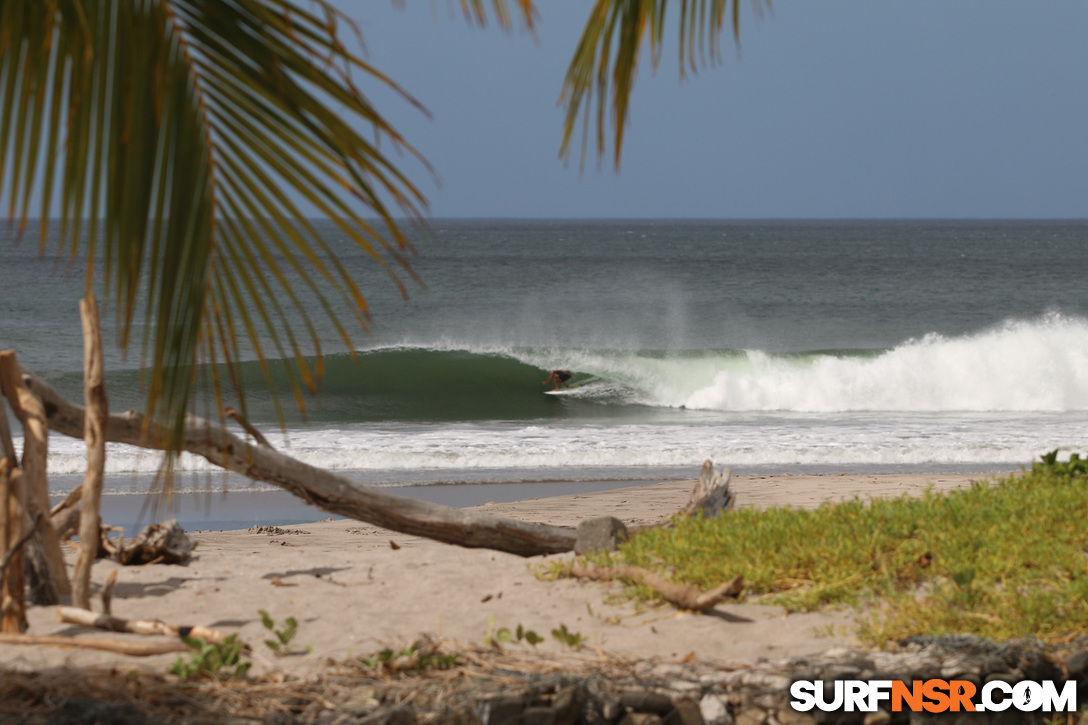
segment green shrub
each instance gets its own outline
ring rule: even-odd
[[[775,508],[766,510],[740,509],[715,519],[677,517],[672,528],[649,529],[630,538],[617,555],[626,563],[652,568],[680,582],[708,588],[743,573],[747,600],[783,606],[792,611],[807,611],[827,606],[868,605],[874,608],[859,630],[863,638],[877,644],[911,635],[965,632],[998,639],[1029,635],[1052,641],[1076,633],[1088,633],[1088,461],[1074,454],[1068,464],[1056,461],[1056,452],[1043,456],[1028,472],[993,483],[975,482],[969,488],[940,494],[929,491],[922,496],[825,504],[814,510]],[[649,589],[634,587],[636,597],[655,597]]]

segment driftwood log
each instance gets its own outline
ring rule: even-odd
[[[8,550],[0,558],[0,578],[11,563],[11,562],[19,553],[21,549],[35,533],[33,527],[29,527],[24,531],[19,539],[9,546]],[[6,535],[8,529],[1,527],[0,528]],[[0,484],[0,492],[3,492],[2,484]],[[7,526],[5,521],[4,526]]]
[[[122,565],[137,566],[152,563],[159,563],[188,565],[196,545],[175,519],[171,519],[165,522],[151,524],[146,527],[131,541],[119,540],[112,540],[103,535],[101,539],[101,548],[105,549],[106,554]]]
[[[50,511],[47,474],[48,426],[42,402],[25,385],[15,352],[11,350],[0,351],[0,388],[23,428],[23,453],[22,460],[23,486],[19,496],[24,518],[35,521],[35,534],[27,545],[27,570],[31,585],[31,600],[38,605],[56,604],[60,599],[72,594],[59,539],[48,515],[36,516]]]
[[[16,493],[20,485],[21,471],[13,466],[13,460],[5,456],[0,458],[0,557],[5,565],[0,570],[0,633],[21,633],[27,629],[25,602],[25,581],[19,542],[23,541],[22,512]],[[0,417],[6,416],[6,412],[0,406]]]
[[[623,565],[608,567],[587,567],[575,565],[569,571],[573,577],[607,581],[621,579],[645,585],[651,588],[671,604],[683,609],[701,612],[708,610],[727,598],[736,598],[743,589],[743,578],[739,574],[731,580],[705,592],[692,585],[683,585],[668,581],[655,573],[640,567]]]
[[[73,624],[122,633],[131,633],[148,636],[188,637],[204,639],[205,641],[221,644],[227,635],[215,629],[198,626],[171,625],[159,620],[136,620],[120,618],[105,614],[98,614],[82,608],[61,606],[57,608],[57,618],[59,622]]]
[[[574,548],[576,537],[574,529],[527,522],[395,496],[299,461],[267,446],[251,445],[216,423],[191,415],[187,420],[181,448],[229,471],[282,488],[323,511],[344,516],[391,530],[470,548],[486,548],[526,556],[566,552]],[[74,438],[84,438],[84,409],[65,399],[43,381],[31,375],[23,375],[26,386],[43,401],[47,423],[51,429]],[[164,450],[165,435],[137,411],[108,415],[105,436],[105,441],[123,443],[154,450]]]
[[[13,466],[18,460],[6,413],[1,402],[0,404],[0,458],[7,458]]]
[[[86,410],[83,436],[87,450],[87,464],[82,487],[82,498],[78,530],[81,543],[72,582],[72,604],[90,610],[90,586],[92,566],[97,557],[100,525],[99,515],[106,458],[104,431],[108,414],[108,400],[105,386],[103,353],[98,310],[94,294],[88,290],[86,297],[79,305],[84,339],[84,391]]]
[[[730,489],[731,472],[727,469],[717,473],[713,467],[712,461],[706,460],[703,465],[702,472],[682,513],[690,516],[700,513],[709,518],[730,510],[734,503],[734,497]]]
[[[0,633],[0,644],[35,646],[51,646],[75,649],[93,649],[131,656],[150,656],[178,652],[192,652],[192,649],[180,640],[144,641],[134,641],[100,638],[60,636],[40,636]]]

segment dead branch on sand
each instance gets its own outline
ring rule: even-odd
[[[59,636],[36,636],[21,634],[0,633],[0,644],[36,646],[51,646],[76,649],[93,649],[131,656],[149,656],[177,652],[192,652],[191,648],[179,640],[155,641],[128,641],[115,639]]]
[[[708,610],[727,598],[736,598],[743,588],[743,576],[737,575],[732,580],[706,592],[702,591],[693,585],[682,585],[667,581],[662,577],[646,569],[640,567],[623,565],[599,568],[592,568],[576,565],[570,567],[570,576],[605,581],[621,579],[632,581],[650,587],[667,601],[680,608],[700,612]]]
[[[91,611],[75,607],[61,606],[57,608],[57,621],[116,632],[124,632],[148,636],[190,637],[204,639],[205,641],[221,644],[227,635],[217,630],[199,626],[191,626],[171,625],[160,620],[131,620],[104,614],[97,614]]]

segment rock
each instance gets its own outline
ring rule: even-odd
[[[517,722],[526,708],[526,703],[524,699],[519,697],[496,697],[488,699],[477,701],[474,709],[482,725],[501,725],[507,723]]]
[[[817,709],[812,711],[813,719],[817,723],[824,723],[836,725],[859,725],[864,722],[865,713],[853,712],[846,712],[842,709],[830,712],[825,712]]]
[[[628,538],[628,532],[623,522],[613,517],[600,517],[583,520],[577,527],[577,537],[574,550],[576,554],[583,554],[596,551],[615,551],[620,543]]]
[[[806,713],[801,713],[794,710],[788,706],[776,710],[774,718],[778,725],[812,725],[816,722],[813,717]]]
[[[775,674],[754,672],[747,674],[741,678],[741,684],[745,686],[753,688],[766,692],[784,692],[790,687],[791,683],[790,677]],[[844,677],[829,678],[830,679],[848,679]]]
[[[702,717],[706,725],[733,725],[733,719],[728,710],[728,701],[725,696],[709,694],[703,697],[699,703],[699,709]]]
[[[138,707],[129,703],[118,703],[72,698],[64,702],[52,715],[49,722],[61,725],[95,725],[99,723],[108,723],[120,725],[144,725],[147,721]]]
[[[1082,650],[1068,655],[1065,660],[1065,667],[1068,673],[1068,678],[1082,682],[1088,679],[1088,650]]]
[[[674,710],[672,700],[667,696],[656,692],[641,690],[627,691],[622,694],[620,702],[622,707],[639,712],[649,712],[664,715]]]
[[[581,688],[569,687],[558,691],[552,700],[551,708],[556,714],[555,725],[574,725],[580,721],[584,702],[584,695]]]
[[[883,709],[878,709],[877,712],[869,713],[864,718],[863,725],[885,725],[891,721],[891,715]]]
[[[744,709],[735,715],[734,720],[735,725],[763,725],[766,719],[766,713],[758,708],[749,707]]]
[[[640,713],[628,712],[620,722],[619,725],[663,725],[663,721],[657,714],[649,713]]]
[[[600,712],[604,720],[610,722],[616,720],[622,712],[622,709],[619,698],[610,693],[603,693],[600,697]]]
[[[520,725],[555,725],[557,719],[555,711],[549,707],[527,707],[516,722]]]
[[[664,717],[664,725],[706,725],[701,713],[700,708],[695,702],[687,697],[680,697],[673,701],[674,709]]]

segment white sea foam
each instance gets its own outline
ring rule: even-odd
[[[830,355],[801,359],[774,357],[758,352],[749,353],[747,370],[721,370],[711,384],[691,394],[683,403],[689,408],[738,411],[781,410],[824,412],[841,411],[1088,411],[1088,322],[1051,316],[1037,322],[1008,322],[999,328],[967,337],[949,339],[935,334],[911,341],[871,359]]]
[[[395,429],[361,426],[343,429],[312,429],[295,432],[286,451],[301,460],[331,470],[382,472],[434,472],[430,479],[442,481],[448,472],[494,469],[502,470],[654,467],[696,470],[706,457],[730,466],[861,466],[1024,465],[1052,447],[1079,451],[1088,437],[1088,423],[1077,414],[862,414],[851,413],[827,415],[745,414],[737,420],[666,425],[566,424],[558,426],[491,423],[487,425],[431,424]],[[125,446],[110,445],[107,473],[153,473],[160,463],[157,456]],[[74,474],[83,471],[85,460],[80,445],[54,445],[49,459],[52,472]],[[213,470],[204,460],[186,454],[177,467],[184,471]]]

